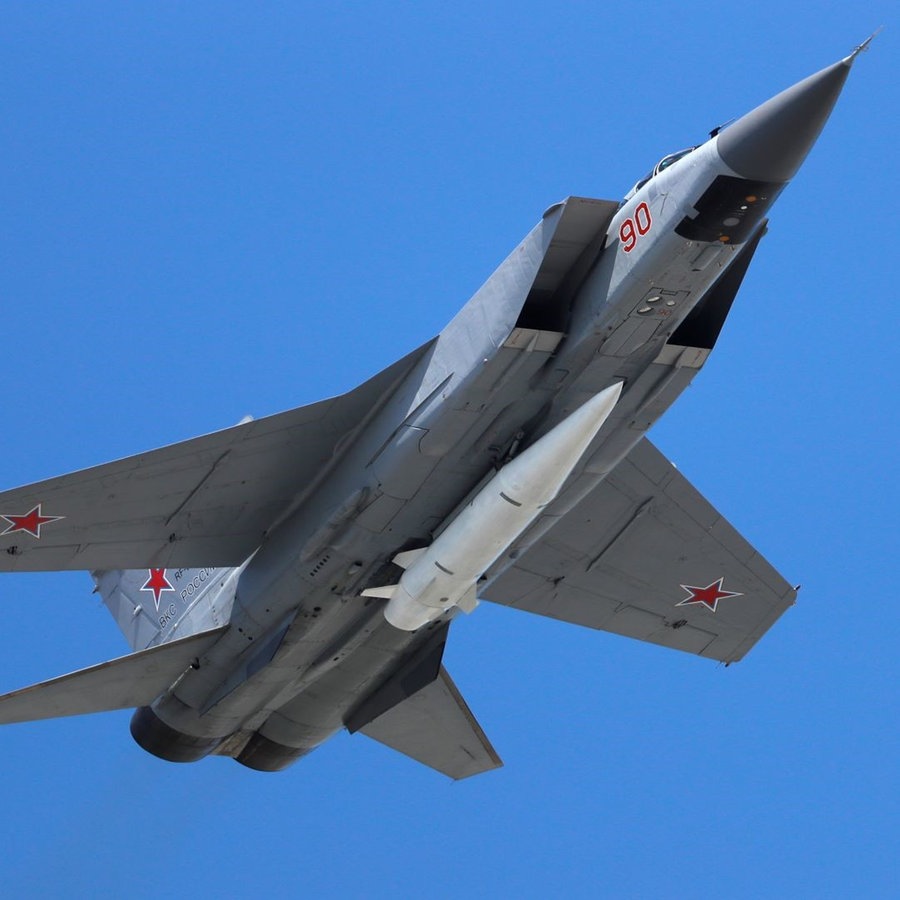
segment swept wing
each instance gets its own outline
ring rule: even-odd
[[[341,442],[380,409],[398,382],[429,349],[430,342],[344,395],[120,460],[0,493],[0,571],[135,569],[149,567],[231,566],[241,564],[260,544],[265,532],[285,513],[299,493],[319,476]]]
[[[647,439],[643,439],[599,486],[573,508],[480,594],[484,599],[561,620],[659,644],[729,663],[741,659],[796,598],[796,591],[760,556]]]

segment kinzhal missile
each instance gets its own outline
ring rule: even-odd
[[[401,630],[413,632],[455,605],[469,613],[476,605],[476,584],[478,579],[555,498],[589,445],[612,411],[621,393],[622,383],[617,383],[596,395],[498,471],[428,547],[398,554],[393,561],[405,570],[398,584],[366,589],[362,595],[390,599],[383,614],[389,623]]]

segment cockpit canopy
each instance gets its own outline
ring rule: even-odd
[[[651,171],[645,177],[638,181],[628,194],[626,195],[625,200],[629,199],[641,188],[653,178],[682,158],[694,151],[697,147],[693,146],[668,155],[662,158]]]

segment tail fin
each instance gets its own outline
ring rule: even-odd
[[[229,620],[240,568],[193,568],[189,569],[151,569],[95,571],[91,573],[101,597],[134,651],[141,650],[179,638],[225,625]]]

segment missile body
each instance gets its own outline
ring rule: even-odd
[[[389,598],[384,614],[390,624],[404,631],[415,631],[456,605],[468,612],[476,607],[476,582],[554,498],[617,403],[623,384],[617,383],[599,393],[502,468],[427,548],[399,553],[393,561],[406,569],[398,584],[366,589],[362,595]]]

